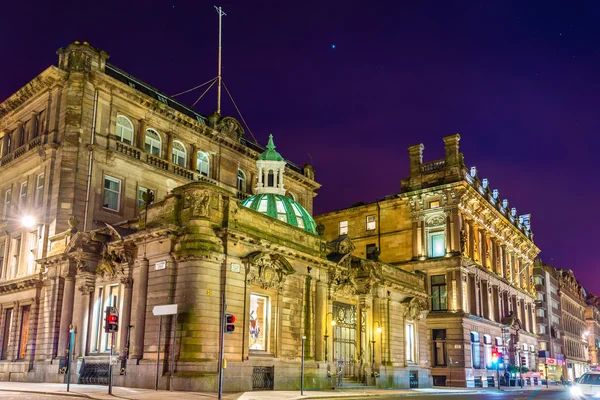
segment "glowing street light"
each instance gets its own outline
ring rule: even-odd
[[[30,215],[27,215],[22,217],[21,222],[22,226],[26,228],[31,228],[35,226],[36,225],[36,221],[34,217]]]

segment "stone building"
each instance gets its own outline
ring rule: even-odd
[[[338,377],[389,387],[427,386],[431,384],[427,360],[426,297],[424,277],[378,260],[350,254],[355,246],[347,236],[327,241],[319,235],[311,215],[315,191],[320,187],[309,164],[301,168],[277,154],[271,138],[266,149],[246,139],[242,128],[235,118],[200,114],[107,62],[108,55],[84,42],[58,50],[59,61],[0,104],[0,189],[2,218],[0,229],[0,327],[3,331],[0,358],[0,380],[61,382],[69,359],[74,382],[98,382],[106,379],[110,349],[119,355],[119,368],[114,369],[116,384],[154,388],[157,359],[159,387],[168,387],[168,362],[175,362],[174,386],[180,390],[216,390],[222,299],[225,294],[227,311],[237,315],[237,329],[225,340],[225,390],[250,390],[254,388],[298,388],[302,336],[306,336],[307,387],[329,387],[339,385]],[[152,312],[154,305],[178,303],[179,319],[165,318],[158,343],[159,322]],[[103,309],[114,306],[120,315],[120,329],[114,338],[103,329]],[[74,335],[71,357],[66,354],[71,331]],[[173,324],[179,333],[172,338]]]
[[[442,159],[423,163],[423,144],[409,147],[410,174],[402,183],[400,192],[370,204],[359,203],[349,208],[317,216],[316,221],[325,227],[324,234],[329,240],[346,233],[356,246],[353,255],[369,258],[378,253],[381,260],[406,270],[425,274],[430,300],[427,321],[427,336],[430,343],[428,360],[435,385],[468,386],[487,386],[495,383],[497,374],[492,367],[492,351],[496,349],[504,354],[506,363],[519,364],[523,361],[533,371],[528,376],[538,377],[536,370],[535,289],[532,283],[533,261],[539,252],[533,241],[529,214],[519,215],[514,207],[510,208],[507,200],[502,200],[497,189],[492,189],[488,179],[481,178],[476,168],[466,168],[459,146],[460,136],[456,134],[444,138],[446,156]]]
[[[560,285],[556,275],[556,270],[552,267],[543,263],[541,259],[537,258],[534,263],[533,277],[536,290],[536,320],[539,345],[539,350],[548,352],[546,359],[540,359],[538,369],[542,375],[546,376],[546,367],[548,378],[553,381],[560,382],[561,377],[566,375],[566,366],[563,348],[563,333],[561,321],[562,316],[560,294]]]
[[[598,352],[600,345],[600,298],[591,293],[587,293],[585,314],[586,326],[585,336],[587,336],[589,360],[590,367],[597,370],[600,365],[600,361]]]
[[[585,315],[586,305],[586,294],[584,289],[578,282],[572,270],[556,269],[556,276],[560,286],[561,316],[563,334],[563,344],[566,366],[566,370],[565,379],[573,380],[579,377],[587,370],[588,350],[587,346],[588,340],[585,335],[586,329],[586,319]]]

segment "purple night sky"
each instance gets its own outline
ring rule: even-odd
[[[514,1],[480,2],[356,1],[221,1],[156,1],[88,2],[65,0],[60,7],[49,1],[13,2],[4,4],[0,26],[1,73],[0,99],[4,99],[51,64],[57,64],[56,50],[76,40],[89,42],[111,55],[110,62],[170,95],[200,84],[216,76],[217,52],[217,15],[212,4],[220,5],[228,15],[223,20],[223,77],[258,141],[264,145],[272,132],[278,149],[285,157],[300,165],[312,161],[322,187],[315,201],[315,214],[344,208],[357,201],[370,202],[399,191],[399,181],[408,174],[408,145],[425,143],[424,161],[444,157],[442,137],[459,131],[462,137],[461,148],[468,166],[477,165],[481,179],[485,177],[521,213],[532,213],[532,228],[544,261],[556,267],[573,269],[585,288],[600,294],[592,228],[600,223],[599,211],[582,211],[600,196],[597,180],[600,169],[595,153],[600,145],[600,72],[600,4],[593,2],[530,2]],[[195,108],[206,115],[215,109],[217,90],[213,89]],[[189,105],[201,94],[201,90],[179,98]],[[223,106],[224,114],[238,116],[227,98]]]

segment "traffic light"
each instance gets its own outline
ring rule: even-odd
[[[492,364],[494,368],[497,368],[500,360],[500,355],[497,350],[493,350],[492,353]]]
[[[226,317],[225,332],[227,334],[231,334],[233,333],[235,329],[235,324],[234,326],[235,320],[235,316],[232,314],[226,314],[225,319]]]
[[[521,359],[521,366],[527,366],[527,358],[526,356],[522,356]]]
[[[107,306],[105,312],[106,316],[105,317],[105,332],[108,333],[114,333],[118,331],[118,315],[116,307]]]

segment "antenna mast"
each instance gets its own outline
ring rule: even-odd
[[[222,17],[227,15],[223,11],[221,7],[214,6],[219,16],[219,31],[218,54],[218,74],[217,78],[218,82],[217,91],[217,111],[220,115],[221,109],[221,89],[222,85],[221,66],[222,41]]]

